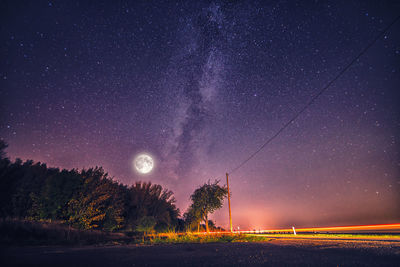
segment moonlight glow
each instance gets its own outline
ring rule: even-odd
[[[154,166],[154,162],[153,160],[149,155],[145,154],[140,154],[135,158],[133,163],[136,170],[140,173],[145,174],[150,173]]]

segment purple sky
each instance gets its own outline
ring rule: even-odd
[[[119,181],[128,185],[138,180],[158,183],[173,191],[182,212],[188,207],[190,195],[196,187],[211,179],[219,179],[225,185],[225,173],[235,167],[258,148],[298,111],[398,15],[400,4],[392,1],[278,1],[252,3],[207,2],[187,3],[134,2],[38,1],[1,1],[0,125],[0,136],[9,143],[8,154],[10,158],[32,159],[59,168],[77,168],[101,166]],[[254,158],[230,176],[233,224],[241,229],[387,223],[400,222],[400,118],[399,114],[400,92],[400,23],[397,23],[362,57],[290,126]],[[155,169],[151,174],[142,176],[133,170],[132,160],[138,153],[147,152],[155,158]],[[218,225],[228,226],[228,212],[226,205],[213,216]]]

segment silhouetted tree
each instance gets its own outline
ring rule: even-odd
[[[166,230],[166,228],[175,226],[179,215],[179,211],[175,206],[175,199],[172,192],[166,189],[163,189],[161,185],[155,185],[150,182],[137,182],[129,188],[128,201],[128,205],[127,209],[128,213],[127,218],[128,224],[128,228],[135,229],[138,220],[145,216],[151,216],[155,218],[156,222],[155,228],[159,230]]]
[[[206,231],[209,232],[208,219],[208,215],[212,213],[216,210],[222,207],[223,204],[223,200],[226,196],[228,192],[226,186],[222,187],[218,184],[218,180],[211,184],[209,180],[208,182],[196,189],[191,196],[192,204],[189,209],[194,214],[199,214],[200,218],[205,222],[206,227]]]
[[[8,145],[4,140],[0,139],[0,160],[2,160],[6,158],[6,154],[5,150],[8,146]]]
[[[195,228],[193,227],[197,227],[197,232],[201,231],[200,230],[200,224],[202,220],[202,216],[201,209],[195,209],[193,205],[192,204],[184,214],[183,217],[185,221],[186,226],[188,231],[191,231]]]

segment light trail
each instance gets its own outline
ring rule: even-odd
[[[322,227],[304,228],[296,228],[296,233],[321,233],[325,232],[348,233],[380,233],[382,234],[387,233],[391,233],[400,234],[400,222],[395,224],[387,224],[367,225],[345,226]],[[278,229],[256,230],[243,230],[230,232],[228,231],[210,231],[209,233],[205,232],[193,232],[171,233],[160,233],[156,235],[160,236],[165,236],[167,237],[173,235],[184,235],[189,233],[195,235],[220,234],[268,234],[291,233],[294,237],[293,232],[293,228],[288,228],[284,229]]]
[[[296,232],[324,232],[373,232],[371,231],[380,232],[400,232],[400,223],[395,224],[388,224],[368,225],[346,226],[321,227],[305,228],[296,228]],[[256,230],[247,230],[235,231],[235,233],[278,233],[289,232],[293,233],[293,229],[291,227],[286,229],[278,229]]]

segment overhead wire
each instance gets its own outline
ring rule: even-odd
[[[235,167],[230,170],[227,174],[231,174],[239,169],[248,162],[262,150],[277,137],[292,123],[306,110],[314,103],[317,98],[318,98],[340,77],[364,54],[385,34],[386,34],[389,29],[400,19],[400,14],[386,27],[352,60],[332,79],[316,94],[288,121],[273,135],[254,152],[248,156],[248,157]]]

